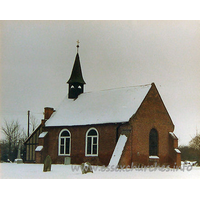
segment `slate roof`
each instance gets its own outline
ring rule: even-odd
[[[131,117],[135,114],[141,104],[151,87],[151,84],[146,85],[131,87],[122,88],[106,90],[95,92],[88,92],[80,94],[77,99],[70,99],[66,96],[49,120],[48,119],[44,126],[72,126],[83,125],[96,124],[113,123],[128,122]]]
[[[70,78],[67,83],[78,83],[85,84],[85,82],[83,78],[81,67],[79,56],[79,54],[77,53],[74,63],[72,71]]]

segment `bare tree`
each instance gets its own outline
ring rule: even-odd
[[[35,115],[31,115],[30,118],[30,124],[32,132],[37,128],[39,124],[39,120],[35,118],[37,117],[33,116]]]
[[[5,121],[4,122],[4,126],[2,126],[2,131],[5,136],[6,136],[6,140],[8,144],[8,159],[13,160],[15,156],[14,157],[15,151],[17,151],[18,147],[20,141],[23,142],[25,138],[25,133],[24,129],[21,129],[20,126],[19,122],[17,121],[12,120],[11,122]]]
[[[191,141],[189,143],[189,147],[194,149],[196,151],[192,153],[193,157],[195,154],[197,157],[196,161],[197,159],[199,166],[200,164],[200,133],[197,133],[195,137],[191,139]]]
[[[195,149],[200,150],[200,135],[198,132],[194,138],[192,138],[192,139],[189,143],[189,145],[190,147]]]

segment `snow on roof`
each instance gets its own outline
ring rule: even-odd
[[[159,159],[159,157],[157,156],[149,156],[149,159]]]
[[[44,138],[48,132],[42,132],[39,136],[39,138]]]
[[[43,148],[43,146],[37,146],[35,150],[36,151],[41,151]]]
[[[70,126],[81,125],[98,124],[109,123],[128,122],[131,116],[136,113],[137,110],[141,104],[148,92],[151,87],[151,84],[146,85],[131,87],[113,89],[95,92],[89,92],[79,95],[77,99],[70,99],[66,96],[57,110],[56,110],[48,121],[44,124],[47,126]]]
[[[176,148],[176,150],[175,148],[176,153],[181,153],[181,151],[180,150]]]
[[[118,164],[122,154],[124,148],[127,140],[127,136],[123,135],[120,135],[120,136],[116,145],[114,151],[110,160],[109,165],[111,167],[117,167]]]
[[[174,139],[178,139],[174,133],[170,132],[169,133]]]

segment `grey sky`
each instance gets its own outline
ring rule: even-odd
[[[30,110],[32,114],[39,119],[41,119],[44,106],[57,107],[67,93],[67,86],[66,82],[69,78],[72,68],[76,53],[76,41],[80,39],[80,46],[79,51],[83,74],[84,78],[86,82],[85,91],[90,91],[152,83],[155,83],[168,110],[175,125],[175,132],[179,138],[179,144],[187,144],[191,138],[196,134],[196,128],[200,129],[200,91],[200,70],[199,66],[200,62],[200,21],[1,21],[1,120],[19,119],[20,123],[27,129],[27,110]]]

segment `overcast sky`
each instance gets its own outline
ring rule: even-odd
[[[27,129],[27,111],[30,110],[35,117],[41,120],[44,107],[48,106],[56,108],[67,94],[68,88],[66,83],[70,76],[76,53],[76,41],[80,39],[80,45],[79,52],[82,68],[83,75],[86,82],[85,91],[91,91],[130,86],[146,84],[154,82],[158,89],[170,115],[175,125],[175,133],[179,139],[179,144],[187,144],[196,133],[196,129],[200,130],[200,37],[200,21],[2,21],[1,27],[1,124],[3,119],[9,120],[14,119],[18,119],[21,125]]]

